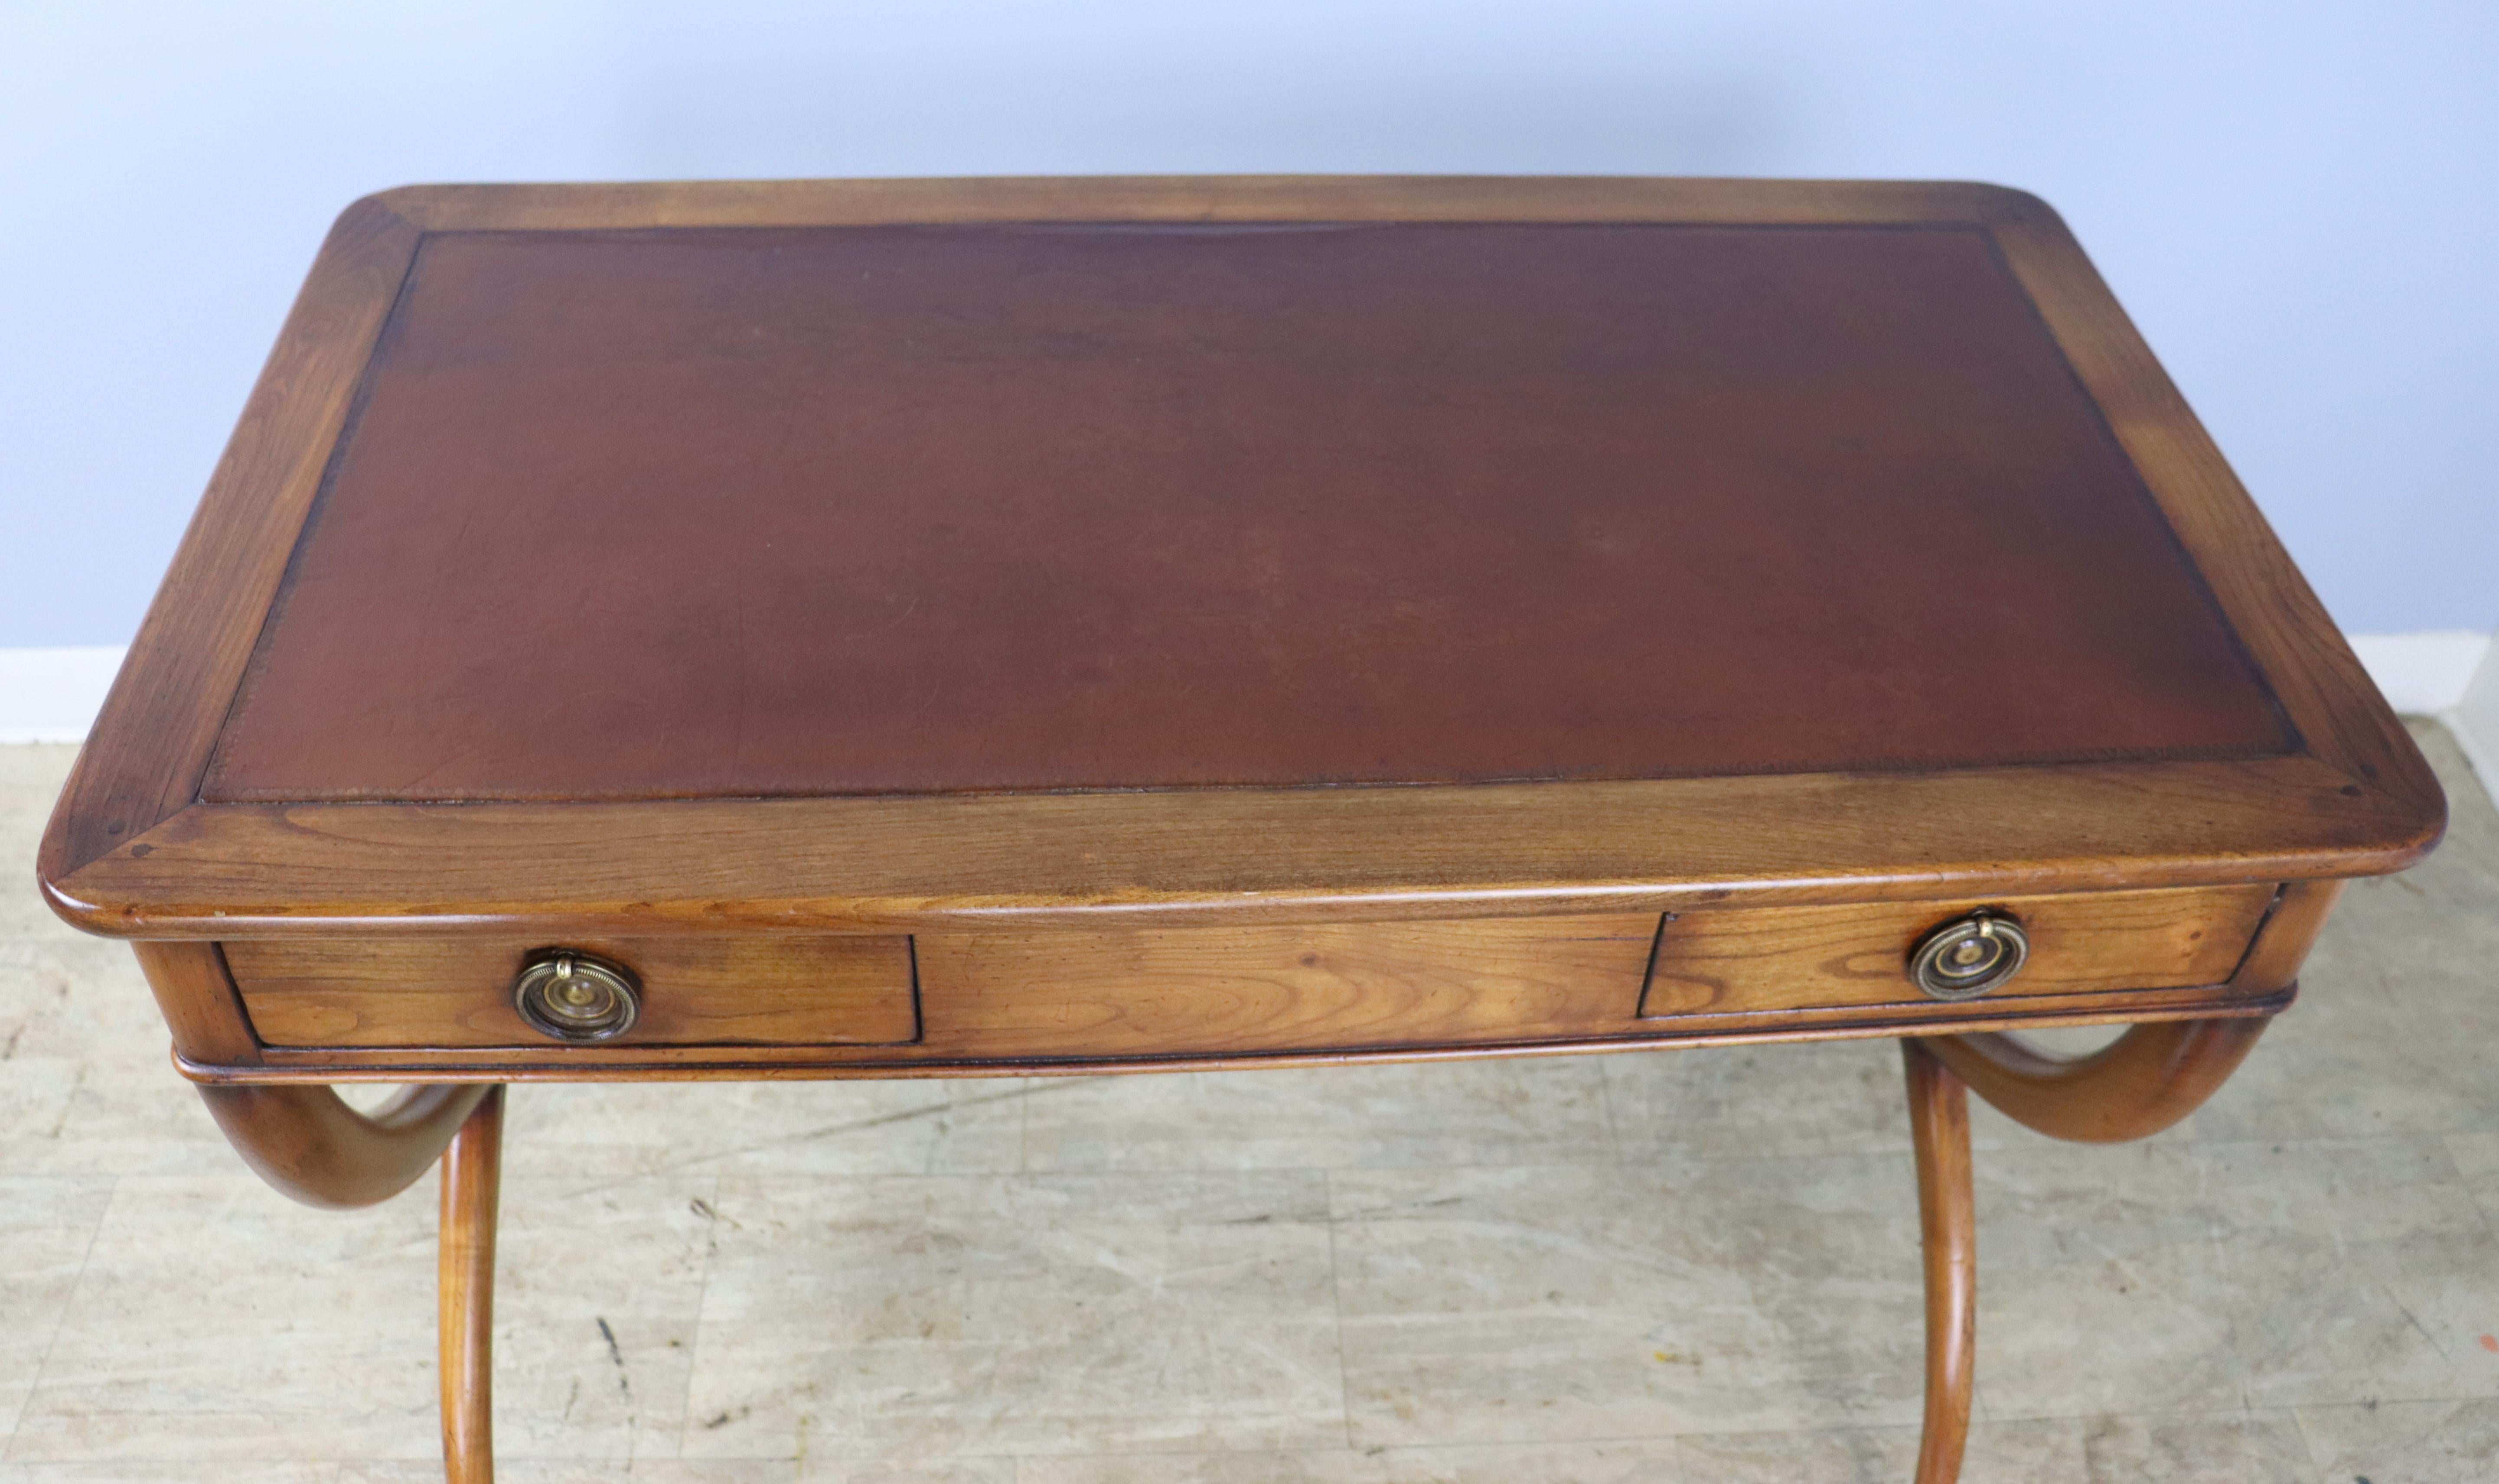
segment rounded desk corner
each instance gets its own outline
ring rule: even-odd
[[[334,219],[330,234],[335,238],[349,238],[377,227],[386,227],[396,223],[415,225],[427,202],[440,187],[412,183],[379,189],[360,196],[348,203]]]
[[[78,799],[78,775],[74,772],[45,827],[34,867],[37,889],[48,908],[67,925],[88,934],[124,940],[151,936],[141,906],[124,892],[99,888],[94,875],[146,831],[126,829],[117,818],[98,831],[94,816],[83,812]]]
[[[2032,191],[1989,180],[1949,179],[1928,182],[1929,188],[1946,197],[1957,198],[1976,220],[1987,225],[2045,225],[2060,231],[2067,231],[2061,214],[2045,199]]]
[[[2388,856],[2396,862],[2387,874],[2409,868],[2424,859],[2443,842],[2450,820],[2450,804],[2443,787],[2433,778],[2428,780],[2426,792],[2405,796],[2402,801],[2410,806],[2409,826],[2389,848]]]
[[[2425,790],[2404,790],[2356,777],[2340,790],[2354,807],[2372,809],[2379,815],[2367,838],[2311,861],[2307,868],[2285,873],[2285,879],[2325,883],[2397,875],[2421,863],[2443,843],[2450,815],[2444,790],[2432,779]]]
[[[64,879],[38,873],[38,887],[45,903],[54,916],[72,928],[90,935],[133,944],[158,940],[205,939],[212,935],[208,931],[186,931],[152,918],[140,902],[88,890],[78,885],[76,872]]]
[[[44,855],[37,860],[36,887],[47,907],[67,925],[89,934],[110,937],[127,937],[132,935],[131,924],[109,905],[80,896],[69,887],[65,879],[76,873],[59,871],[48,838]]]

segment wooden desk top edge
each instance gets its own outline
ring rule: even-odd
[[[2380,874],[2418,859],[2444,829],[2444,798],[2426,766],[2180,396],[2053,211],[2026,193],[1971,184],[1601,178],[1238,177],[406,187],[354,204],[326,242],[48,829],[38,872],[53,909],[85,929],[144,939],[339,930],[357,924],[483,930],[507,922],[717,926],[752,921],[877,927],[1107,913],[1214,919],[1582,911],[1727,899],[1827,900]],[[379,331],[425,232],[1052,220],[1472,220],[1964,226],[1990,232],[2290,718],[2304,751],[2256,761],[2096,763],[1897,776],[1831,774],[1587,784],[540,805],[201,805],[198,784]],[[622,809],[636,823],[605,836],[603,866],[563,901],[536,890],[525,859],[572,843]],[[1222,863],[1175,855],[1178,840],[1239,841]],[[1383,837],[1401,842],[1387,875],[1362,863]],[[2115,839],[2103,822],[2129,803],[2137,833]],[[432,901],[408,902],[409,861],[419,861]],[[1030,889],[1034,859],[1063,873],[1053,890]],[[691,838],[712,867],[685,883]],[[2147,792],[2174,802],[2147,822]]]

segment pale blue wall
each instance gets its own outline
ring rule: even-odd
[[[2063,210],[2349,629],[2499,629],[2499,5],[2195,4],[2188,0],[1928,5],[1767,0],[1674,4],[1511,3],[1000,4],[535,3],[117,5],[0,0],[0,646],[118,642],[129,635],[330,215],[365,190],[415,180],[724,176],[1239,171],[1604,172],[1980,177],[2036,189]]]

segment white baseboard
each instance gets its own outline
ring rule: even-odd
[[[2396,711],[2438,716],[2448,723],[2487,786],[2499,793],[2499,647],[2488,634],[2450,632],[2354,636],[2351,642],[2365,667]],[[75,743],[82,741],[125,653],[117,646],[0,649],[0,743]]]
[[[120,665],[125,650],[116,646],[60,648],[0,648],[0,743],[81,743]]]
[[[2409,634],[2352,636],[2353,648],[2373,679],[2397,712],[2435,716],[2445,723],[2486,790],[2499,799],[2499,639],[2466,630]]]
[[[2499,800],[2499,640],[2495,640],[2487,648],[2462,695],[2443,716],[2487,791]]]
[[[2352,636],[2350,642],[2366,670],[2396,711],[2407,714],[2438,715],[2454,709],[2464,697],[2467,687],[2491,645],[2490,635],[2458,630],[2403,634]]]

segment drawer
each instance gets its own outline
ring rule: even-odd
[[[1586,917],[1325,924],[1249,928],[991,931],[922,936],[918,941],[929,1052],[981,1057],[1127,1056],[1457,1045],[1621,1033],[1629,1024],[1660,919],[1655,912]]]
[[[1884,1007],[1937,1009],[1910,978],[1909,957],[1928,933],[1983,904],[2016,918],[2029,940],[2028,958],[2010,981],[1963,1007],[2104,991],[2152,990],[2223,984],[2231,978],[2271,906],[2277,888],[2263,885],[1996,899],[1982,904],[1897,903],[1700,912],[1669,919],[1660,934],[1639,1013],[1644,1019]]]
[[[908,937],[704,935],[644,940],[573,939],[565,945],[622,963],[640,981],[640,1013],[632,1028],[604,1045],[898,1045],[917,1039],[918,1019],[911,941]],[[261,1043],[276,1047],[385,1048],[544,1048],[565,1045],[528,1026],[512,1006],[511,987],[529,951],[545,945],[451,938],[418,940],[231,942],[220,947]]]

